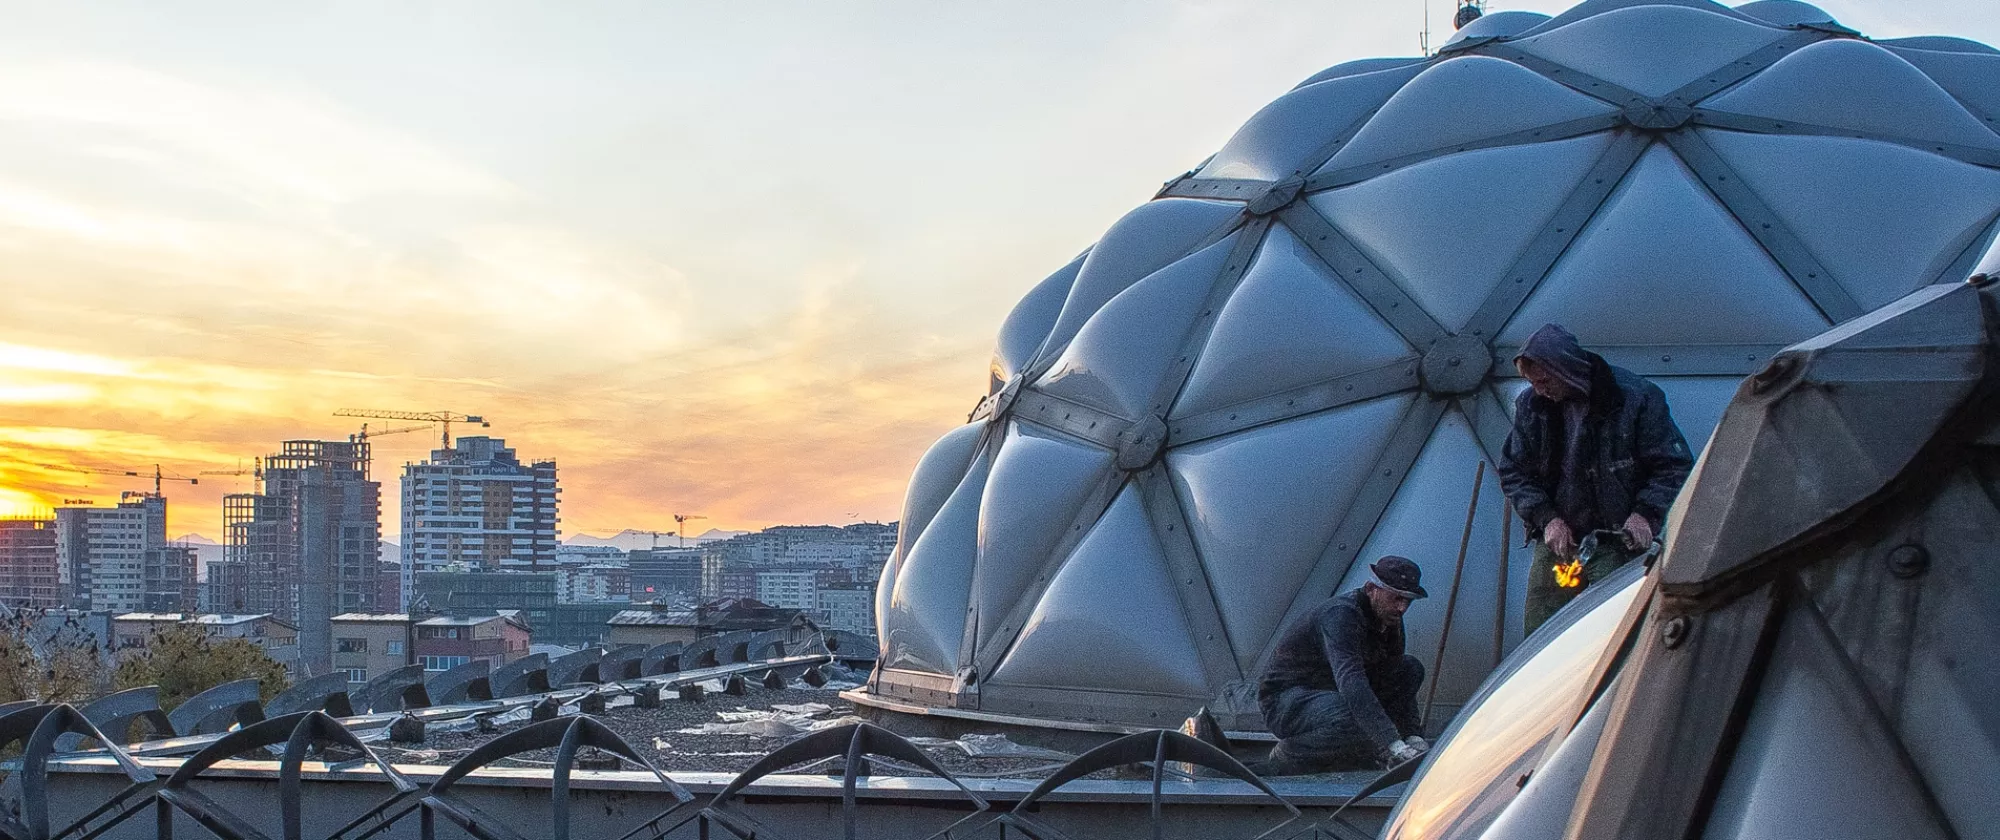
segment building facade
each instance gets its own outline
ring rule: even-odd
[[[358,685],[383,674],[416,662],[415,641],[415,622],[406,614],[344,613],[331,618],[333,642],[332,667],[346,674],[350,684]]]
[[[757,589],[756,599],[772,606],[801,610],[817,610],[819,606],[818,574],[811,570],[782,570],[756,573]]]
[[[453,448],[433,450],[429,460],[405,466],[402,482],[402,522],[404,590],[409,593],[414,574],[460,564],[484,571],[543,569],[555,566],[559,532],[557,468],[553,460],[523,463],[502,439],[480,436],[460,437]]]
[[[56,520],[53,516],[0,518],[0,602],[13,607],[48,608],[62,606],[61,574],[59,570]]]
[[[822,626],[830,629],[847,631],[870,637],[875,637],[875,587],[867,584],[845,584],[818,590],[818,612],[822,619]]]
[[[212,614],[132,612],[113,616],[110,622],[111,639],[118,648],[144,647],[157,631],[173,625],[191,623],[200,626],[212,639],[245,639],[254,643],[295,678],[302,676],[299,658],[298,627],[269,614]]]
[[[57,570],[64,600],[73,608],[131,612],[144,610],[146,601],[146,566],[148,549],[166,548],[166,499],[159,494],[127,492],[115,507],[65,506],[56,510]]]
[[[452,616],[436,616],[416,622],[414,643],[416,660],[428,671],[443,671],[476,660],[486,661],[496,668],[528,654],[532,631],[515,610],[480,615],[468,612]]]
[[[363,440],[336,441],[298,440],[282,442],[281,451],[263,460],[263,492],[224,497],[225,561],[211,566],[205,601],[212,610],[267,612],[296,625],[300,632],[300,655],[309,673],[318,674],[331,668],[331,617],[338,613],[371,611],[377,608],[380,529],[380,483],[370,480],[370,444]]]

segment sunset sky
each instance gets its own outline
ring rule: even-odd
[[[68,497],[110,502],[147,482],[64,471],[74,465],[190,474],[246,464],[288,438],[342,438],[359,428],[336,408],[446,409],[483,415],[523,456],[560,461],[565,533],[674,528],[672,512],[706,514],[701,528],[896,519],[910,467],[983,393],[993,334],[1015,299],[1167,180],[1213,152],[1248,115],[1314,71],[1350,58],[1414,54],[1422,7],[1416,0],[699,3],[653,2],[6,3],[0,45],[0,515],[44,511]],[[1991,0],[1829,0],[1821,5],[1869,35],[1953,34],[2000,43]],[[172,532],[220,536],[220,495],[249,489],[249,478],[168,484]],[[386,534],[396,534],[399,465],[425,456],[435,435],[411,432],[376,440]],[[1433,20],[1448,30],[1450,0],[1433,0]],[[1562,9],[1567,3],[1492,3],[1491,8]]]

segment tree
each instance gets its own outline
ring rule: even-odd
[[[195,623],[180,623],[157,628],[143,646],[121,650],[114,680],[118,690],[157,684],[161,710],[170,710],[203,691],[230,681],[253,678],[259,681],[261,699],[267,702],[289,685],[285,669],[252,640],[240,638],[212,638],[205,629]]]
[[[103,650],[95,636],[75,615],[65,614],[61,621],[49,621],[46,610],[22,609],[0,613],[0,702],[30,701],[79,704],[107,691],[111,675]]]

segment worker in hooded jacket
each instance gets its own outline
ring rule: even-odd
[[[1497,469],[1504,491],[1523,520],[1534,549],[1526,603],[1526,631],[1531,633],[1586,586],[1651,549],[1672,503],[1692,469],[1692,457],[1660,387],[1585,350],[1574,336],[1559,325],[1547,324],[1530,337],[1513,362],[1530,387],[1517,398],[1513,426]]]

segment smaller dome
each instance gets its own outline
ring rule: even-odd
[[[1446,47],[1475,38],[1504,38],[1518,35],[1542,24],[1551,18],[1547,15],[1533,12],[1508,10],[1485,14],[1461,25],[1457,32],[1445,43]]]
[[[1815,6],[1796,0],[1758,0],[1736,7],[1737,12],[1767,23],[1780,26],[1793,26],[1803,24],[1839,24],[1831,15]]]

